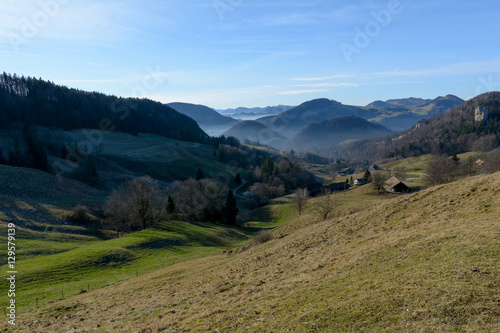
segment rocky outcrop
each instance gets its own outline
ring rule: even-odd
[[[489,110],[488,112],[488,107],[484,106],[480,106],[475,109],[475,119],[476,123],[486,122],[488,120]]]

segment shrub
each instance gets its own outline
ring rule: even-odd
[[[255,237],[254,236],[253,243],[256,245],[265,243],[272,240],[273,238],[273,236],[269,230],[262,230],[260,231],[259,231]]]
[[[75,224],[79,225],[88,226],[90,222],[90,218],[87,207],[82,205],[77,205],[73,210],[73,211],[70,217],[72,222]]]

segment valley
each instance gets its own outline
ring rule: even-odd
[[[0,130],[0,231],[5,235],[15,227],[16,255],[16,325],[0,322],[2,332],[78,332],[281,331],[411,331],[492,332],[498,327],[499,270],[500,244],[497,236],[500,201],[499,92],[485,93],[463,103],[453,96],[429,100],[412,98],[374,102],[366,107],[349,106],[327,99],[312,100],[261,119],[244,121],[224,117],[209,107],[185,103],[160,103],[75,91],[43,80],[3,76],[0,94],[5,104],[0,113],[5,125]],[[396,132],[380,124],[386,121],[424,117],[405,131]],[[115,104],[131,105],[129,116],[121,120]],[[97,125],[101,116],[115,125],[104,130]],[[73,100],[72,116],[66,114],[66,100]],[[224,135],[207,135],[218,127],[225,129]],[[4,276],[8,271],[6,252],[1,266]],[[31,103],[44,103],[33,116]],[[3,293],[0,303],[8,304],[12,298]],[[74,120],[88,116],[93,120],[80,123]]]

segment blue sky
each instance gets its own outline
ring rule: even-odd
[[[325,97],[353,105],[365,105],[375,100],[408,97],[432,98],[452,93],[467,100],[480,93],[500,89],[500,3],[496,0],[461,1],[441,0],[397,0],[381,1],[313,0],[309,1],[285,0],[162,0],[134,1],[84,0],[3,0],[0,4],[0,43],[1,71],[42,78],[71,87],[121,96],[147,97],[163,102],[180,101],[207,105],[214,108],[249,107],[283,104],[296,105],[308,100]]]

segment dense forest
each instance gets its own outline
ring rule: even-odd
[[[48,81],[29,77],[19,77],[15,74],[11,75],[4,72],[0,77],[0,128],[4,129],[15,123],[20,123],[28,127],[32,125],[48,127],[54,127],[64,130],[85,129],[96,129],[108,131],[118,131],[133,134],[140,132],[161,135],[178,140],[205,143],[208,137],[199,127],[195,121],[188,117],[161,103],[146,99],[126,98],[120,98],[95,92],[86,92],[57,85]]]

